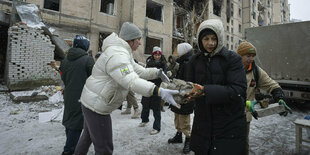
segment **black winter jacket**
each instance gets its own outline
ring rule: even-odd
[[[184,78],[186,74],[186,69],[185,71],[186,66],[193,54],[194,53],[193,50],[183,55],[179,58],[176,60],[179,64],[179,69],[177,73],[176,78],[179,79],[184,80]],[[187,115],[193,113],[194,102],[192,102],[185,104],[181,104],[181,108],[179,109],[174,106],[170,105],[171,111],[175,112],[175,113],[183,115]]]
[[[148,57],[146,61],[146,68],[155,67],[159,69],[163,69],[163,70],[166,74],[167,70],[167,62],[164,56],[162,54],[160,61],[155,61],[154,57],[152,56]],[[146,107],[150,107],[151,109],[155,109],[160,110],[161,97],[160,96],[156,96],[146,97],[143,96],[141,102],[143,105],[146,104],[150,104],[150,106],[144,106]],[[158,79],[150,80],[151,82],[155,83],[155,85],[159,87],[162,81],[159,77]]]
[[[217,54],[211,57],[205,55],[201,53],[194,55],[190,61],[187,70],[186,80],[203,85],[205,96],[195,99],[195,115],[192,129],[191,140],[191,149],[198,153],[207,154],[211,152],[210,150],[216,151],[216,147],[220,146],[228,149],[235,146],[231,145],[227,145],[225,141],[231,139],[231,140],[236,138],[236,140],[245,138],[246,134],[246,119],[244,110],[245,106],[246,90],[246,78],[242,63],[241,58],[238,54],[223,47]],[[235,145],[246,145],[241,143]],[[222,153],[213,153],[217,155]]]
[[[64,83],[65,87],[64,92],[64,106],[65,104],[63,119],[63,125],[67,128],[73,130],[83,130],[83,117],[81,109],[81,104],[79,101],[83,87],[87,79],[91,74],[94,63],[93,57],[88,56],[86,51],[80,48],[70,48],[67,56],[61,63],[60,69],[62,72],[61,78]]]

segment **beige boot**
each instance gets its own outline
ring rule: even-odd
[[[121,111],[121,115],[131,114],[131,108],[126,108],[126,110],[122,112]]]
[[[137,108],[138,109],[134,109],[134,113],[131,117],[132,119],[139,118],[139,117],[141,113],[139,109]]]

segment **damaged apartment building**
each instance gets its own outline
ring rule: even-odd
[[[175,6],[174,21],[174,39],[173,43],[184,41],[191,42],[190,36],[195,42],[195,35],[200,23],[205,19],[216,18],[222,20],[225,31],[225,44],[228,49],[232,50],[236,50],[238,46],[244,38],[244,33],[246,28],[269,25],[288,23],[290,18],[288,0],[175,0],[176,4]],[[192,28],[193,32],[187,30],[188,25],[192,25],[191,30]]]
[[[61,38],[65,40],[70,40],[77,34],[83,35],[90,39],[91,44],[89,49],[95,54],[101,51],[102,42],[107,36],[113,32],[118,33],[122,24],[127,21],[131,22],[138,26],[142,33],[141,45],[134,54],[135,59],[144,63],[147,57],[151,55],[152,49],[155,45],[161,47],[166,58],[173,53],[177,44],[181,42],[188,42],[195,45],[196,40],[196,31],[200,23],[204,20],[212,18],[217,18],[222,20],[225,28],[225,44],[230,50],[235,50],[243,38],[245,29],[251,27],[285,23],[289,21],[289,8],[287,0],[87,0],[21,0],[0,0],[0,32],[1,52],[0,58],[1,62],[0,79],[4,77],[4,70],[5,66],[7,48],[10,43],[8,43],[8,33],[10,26],[9,21],[12,10],[13,1],[21,1],[27,4],[34,4],[39,7],[41,17],[44,23],[56,30],[55,33]]]

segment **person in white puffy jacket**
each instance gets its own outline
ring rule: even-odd
[[[119,36],[117,34],[113,33],[104,40],[102,47],[103,52],[93,67],[92,74],[87,80],[84,86],[81,97],[82,109],[84,117],[84,125],[83,132],[80,138],[75,151],[74,155],[87,154],[90,145],[93,143],[96,154],[113,154],[112,126],[110,113],[121,106],[129,91],[132,91],[147,97],[154,95],[161,96],[163,100],[173,105],[178,106],[171,95],[179,93],[177,90],[171,90],[157,87],[154,83],[147,81],[153,79],[160,78],[164,81],[168,82],[169,80],[162,70],[155,68],[145,68],[134,62],[132,52],[136,50],[139,47],[142,34],[138,27],[132,23],[126,21],[121,28]]]

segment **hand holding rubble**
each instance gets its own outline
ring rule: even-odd
[[[169,83],[170,81],[170,80],[161,68],[157,73],[158,77],[161,78],[162,81],[165,82]]]
[[[162,97],[163,100],[174,106],[178,108],[180,108],[180,105],[176,103],[173,97],[173,95],[177,94],[180,92],[177,90],[173,90],[161,88],[159,88],[158,93],[158,95]]]
[[[59,71],[59,66],[57,66],[55,61],[51,61],[49,64],[51,67],[57,71]]]
[[[286,102],[282,99],[281,99],[278,101],[279,105],[283,105],[284,106],[286,111],[280,113],[281,116],[287,116],[288,113],[292,114],[292,112],[291,108],[287,106]]]
[[[204,93],[204,87],[198,84],[194,84],[194,88],[193,86],[192,91],[184,95],[185,101],[186,102],[190,102],[196,98],[206,95]]]
[[[256,101],[251,101],[247,100],[246,102],[246,106],[247,110],[251,113],[254,118],[257,119],[258,115],[254,108],[255,104],[259,103]]]

